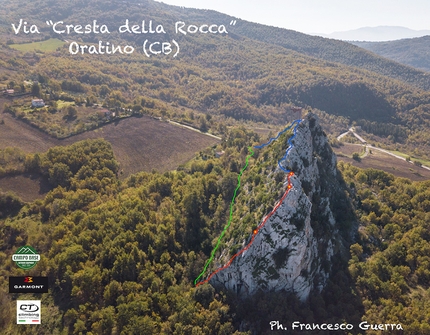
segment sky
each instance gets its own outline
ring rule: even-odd
[[[199,0],[162,0],[165,4],[205,9],[212,9],[245,20],[294,30],[309,34],[314,33],[328,34],[333,32],[351,30],[363,27],[390,26],[401,26],[416,30],[430,29],[430,0],[293,0],[216,0],[211,1]]]

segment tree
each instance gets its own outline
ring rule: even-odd
[[[97,98],[93,95],[89,95],[91,96],[87,96],[86,101],[86,106],[91,106],[95,104],[96,102],[97,104]]]
[[[66,112],[66,117],[70,120],[72,120],[76,118],[77,116],[77,112],[76,108],[72,106],[68,106],[68,108],[67,106],[65,110]]]
[[[40,172],[41,162],[41,158],[39,154],[37,153],[33,155],[29,154],[26,156],[24,164],[25,166],[25,170],[28,172],[36,172],[34,173]]]
[[[55,163],[52,168],[49,169],[49,180],[51,184],[55,187],[59,185],[64,187],[69,185],[72,174],[69,168],[66,164],[62,163]]]
[[[359,153],[353,153],[352,158],[357,161],[360,162],[361,160]]]
[[[206,132],[208,130],[208,126],[207,123],[206,118],[202,117],[200,117],[199,122],[199,128],[202,132]]]
[[[225,176],[220,182],[220,189],[224,199],[228,200],[226,201],[231,201],[232,197],[233,199],[234,191],[238,184],[238,177],[236,173],[228,172]]]
[[[362,171],[361,171],[356,174],[355,179],[361,183],[363,183],[367,182],[367,178],[368,180],[366,173],[365,173]]]
[[[99,94],[103,97],[104,97],[110,93],[110,90],[108,86],[107,85],[103,85],[100,87]]]
[[[38,83],[37,82],[33,82],[31,90],[31,93],[33,97],[39,97],[40,95],[40,87]]]

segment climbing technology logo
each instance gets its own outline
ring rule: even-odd
[[[17,324],[41,324],[41,300],[17,300]]]
[[[48,277],[39,277],[27,276],[25,277],[9,277],[9,293],[48,293]]]
[[[38,254],[37,253],[35,249],[30,246],[23,246],[18,249],[14,255],[13,253],[12,259],[17,265],[20,269],[28,270],[34,267],[40,259],[40,255]]]

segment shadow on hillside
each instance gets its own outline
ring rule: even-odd
[[[354,83],[349,85],[345,85],[341,83],[318,83],[310,87],[305,91],[299,93],[297,98],[306,104],[322,110],[329,111],[334,114],[349,117],[353,120],[364,119],[371,121],[384,122],[391,122],[396,123],[395,120],[396,109],[385,99],[363,83]]]

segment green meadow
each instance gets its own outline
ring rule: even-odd
[[[29,52],[33,51],[38,50],[45,52],[48,52],[53,51],[65,44],[64,43],[64,42],[60,40],[55,38],[53,38],[43,41],[20,44],[11,44],[10,47],[23,52]]]

